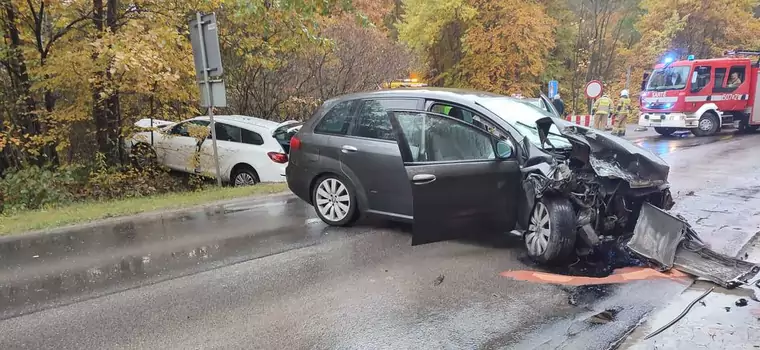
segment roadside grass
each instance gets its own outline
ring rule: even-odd
[[[258,196],[283,192],[287,190],[287,183],[261,183],[254,186],[244,187],[227,187],[221,188],[211,187],[196,191],[165,194],[155,196],[106,201],[81,202],[66,206],[56,207],[40,210],[11,213],[0,215],[0,235],[18,234],[30,231],[60,227],[73,224],[84,223],[106,218],[125,216],[154,211],[187,208],[217,201],[253,196]]]

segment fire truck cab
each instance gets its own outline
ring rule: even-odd
[[[720,58],[696,60],[691,56],[686,60],[674,61],[656,65],[651,73],[644,78],[640,100],[640,110],[639,125],[653,128],[662,135],[669,135],[678,130],[690,130],[695,136],[708,136],[717,133],[724,125],[738,123],[741,129],[756,130],[760,125],[760,100],[758,96],[760,80],[759,61],[747,57],[741,58],[736,56],[760,56],[760,51],[731,51],[726,53],[728,57]]]

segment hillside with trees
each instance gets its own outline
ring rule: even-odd
[[[140,196],[194,187],[163,174],[146,175],[131,167],[121,144],[134,131],[133,122],[147,117],[176,121],[201,114],[187,23],[196,11],[217,12],[229,105],[216,113],[249,115],[278,121],[307,118],[324,100],[341,94],[378,88],[383,82],[419,73],[430,85],[472,88],[503,93],[537,94],[549,80],[557,80],[570,110],[586,105],[581,90],[588,79],[602,79],[613,91],[623,87],[630,70],[630,88],[636,92],[642,71],[667,54],[710,57],[738,47],[760,50],[760,8],[757,0],[301,0],[210,0],[0,0],[0,29],[4,38],[0,46],[0,165],[0,204],[5,197],[5,209],[36,209],[46,205],[92,197]]]

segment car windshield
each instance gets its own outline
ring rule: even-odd
[[[527,136],[530,141],[539,147],[541,147],[540,139],[536,124],[536,121],[542,118],[549,117],[554,118],[554,116],[545,110],[535,106],[533,103],[505,97],[498,97],[496,98],[489,98],[479,101],[482,105],[517,129],[523,136]],[[555,148],[572,148],[571,143],[561,135],[556,125],[552,125],[549,132],[549,140]]]
[[[690,68],[689,66],[681,66],[679,67],[669,67],[655,70],[650,76],[647,84],[646,91],[679,90],[685,88]]]

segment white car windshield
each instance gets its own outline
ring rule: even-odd
[[[487,98],[477,101],[483,106],[498,116],[517,129],[523,136],[527,136],[530,141],[541,148],[541,143],[536,124],[537,120],[547,117],[555,118],[553,115],[529,102],[519,100],[506,97],[498,97],[494,98]],[[572,147],[571,143],[561,135],[556,125],[551,125],[549,132],[549,140],[555,148],[568,148]]]

